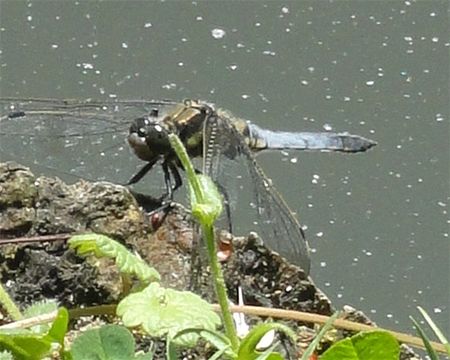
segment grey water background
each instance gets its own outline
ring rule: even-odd
[[[377,140],[379,145],[367,153],[352,155],[321,153],[271,153],[258,156],[259,161],[305,226],[312,253],[312,278],[337,306],[348,304],[364,311],[382,327],[413,332],[408,315],[419,317],[414,307],[422,305],[448,335],[449,331],[449,172],[449,14],[447,1],[250,1],[246,2],[116,1],[0,1],[0,96],[110,99],[197,98],[208,100],[262,126],[287,130],[322,130],[347,131]],[[0,154],[2,160],[8,160],[10,155]]]

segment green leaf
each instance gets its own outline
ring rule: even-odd
[[[125,326],[130,327],[141,326],[149,335],[157,337],[163,337],[168,336],[172,338],[179,332],[188,328],[198,328],[214,330],[217,325],[220,324],[220,318],[212,309],[211,305],[204,301],[197,295],[190,292],[163,288],[157,283],[152,283],[141,292],[130,294],[118,304],[117,313],[122,319]],[[198,339],[198,334],[186,334],[174,340],[175,343],[193,347]]]
[[[48,300],[39,301],[35,302],[29,306],[25,308],[23,312],[24,318],[29,318],[34,317],[40,315],[47,314],[57,310],[58,306],[57,302],[55,300],[51,300],[47,299]]]
[[[7,351],[1,351],[0,354],[0,360],[14,360],[11,352]]]
[[[344,359],[349,360],[398,360],[400,351],[399,345],[396,339],[390,334],[384,331],[369,331],[359,333],[350,338],[345,339],[336,343],[323,353],[319,360],[340,360]]]
[[[273,352],[273,351],[276,346],[277,345],[275,345],[271,347],[258,356],[255,360],[284,360],[284,358],[281,354],[277,352]]]
[[[77,251],[79,255],[93,254],[97,257],[105,257],[114,259],[116,264],[121,272],[130,275],[134,275],[141,281],[146,284],[153,281],[160,281],[160,274],[153,268],[147,265],[142,259],[128,251],[126,247],[104,235],[91,233],[92,234],[75,235],[68,240],[69,246]]]
[[[13,355],[14,359],[19,360],[39,360],[43,358],[49,352],[51,348],[51,342],[41,336],[37,335],[11,334],[0,333],[0,350],[7,350]]]
[[[7,349],[13,354],[15,359],[25,359],[29,360],[36,359],[40,359],[50,351],[52,343],[56,342],[63,346],[69,318],[66,308],[60,308],[56,318],[52,324],[39,325],[31,327],[32,331],[28,329],[13,329],[0,332],[0,350]],[[46,313],[54,311],[55,302],[42,302],[31,305],[25,312],[28,317],[42,315]],[[36,333],[37,331],[41,332],[47,328],[50,328],[47,334]]]
[[[212,226],[217,219],[220,215],[223,209],[222,206],[222,196],[218,190],[217,187],[210,177],[200,174],[196,175],[203,194],[203,201],[200,201],[193,196],[193,192],[191,191],[191,201],[192,212],[195,217],[203,224],[207,226]]]
[[[254,327],[245,337],[242,341],[239,348],[238,353],[238,359],[246,359],[250,360],[257,359],[263,354],[266,354],[266,352],[262,352],[257,350],[258,344],[266,333],[272,330],[280,331],[283,332],[295,342],[295,335],[293,331],[288,327],[282,324],[278,323],[262,323]],[[277,353],[271,353],[271,352],[265,355],[267,359],[269,354],[274,354],[276,360]]]
[[[51,341],[59,343],[62,346],[64,346],[64,338],[67,332],[69,320],[69,314],[67,310],[63,307],[58,309],[57,316],[50,328],[48,334],[45,336]]]
[[[153,354],[150,352],[146,353],[140,354],[135,355],[135,356],[134,360],[153,360]]]
[[[410,316],[411,321],[412,321],[417,332],[422,339],[423,342],[425,346],[427,352],[430,357],[431,360],[439,360],[438,354],[436,352],[433,348],[428,337],[427,336],[424,331],[418,323],[414,318]]]
[[[129,330],[124,327],[116,325],[106,325],[99,328],[88,330],[74,340],[70,351],[73,360],[134,360],[135,342],[133,337]]]
[[[301,360],[309,360],[313,353],[317,347],[321,340],[329,329],[331,328],[334,322],[337,318],[339,316],[339,312],[335,312],[327,321],[323,326],[317,335],[316,335],[303,354]]]
[[[23,312],[23,318],[30,318],[41,315],[50,313],[56,311],[58,306],[56,300],[44,300],[42,301],[38,301],[32,304],[26,308]],[[30,327],[30,330],[34,333],[43,335],[48,331],[51,325],[50,323],[43,323]]]
[[[446,348],[447,353],[450,357],[450,346],[448,341],[442,332],[434,322],[428,314],[422,307],[418,306],[417,308],[435,334],[439,340]]]
[[[219,351],[211,358],[213,359],[219,354],[223,354],[229,358],[234,359],[238,356],[231,350],[231,343],[229,339],[221,333],[213,330],[197,328],[186,328],[179,332],[172,338],[169,340],[172,342],[178,338],[186,334],[193,333],[197,334],[204,339],[212,344]]]
[[[171,339],[172,338],[167,337],[166,342],[166,360],[178,360],[177,353],[177,348],[176,343],[175,345]]]

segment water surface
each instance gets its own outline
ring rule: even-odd
[[[307,236],[312,247],[312,277],[337,305],[350,304],[365,311],[380,325],[405,331],[413,331],[407,315],[416,315],[415,306],[420,305],[426,308],[444,331],[449,332],[449,162],[449,56],[448,3],[444,1],[308,2],[142,2],[1,1],[0,96],[119,99],[168,98],[174,99],[195,98],[209,100],[263,126],[288,130],[322,130],[347,131],[375,139],[380,144],[367,154],[274,153],[259,156],[259,160],[307,229]],[[1,153],[2,161],[10,158]]]

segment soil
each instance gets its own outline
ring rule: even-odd
[[[10,162],[0,164],[0,279],[13,299],[22,307],[43,299],[56,299],[60,305],[70,308],[103,304],[114,304],[118,302],[122,286],[119,274],[111,261],[80,257],[67,247],[66,241],[69,236],[76,233],[94,232],[107,235],[129,247],[160,272],[162,286],[183,290],[193,290],[209,301],[215,302],[203,254],[197,254],[197,243],[195,227],[189,212],[179,204],[162,207],[159,201],[139,194],[133,194],[125,187],[105,182],[94,183],[82,181],[69,185],[57,178],[35,177],[26,167]],[[282,308],[330,316],[335,310],[327,297],[299,267],[287,263],[282,257],[266,248],[256,234],[251,234],[245,238],[237,238],[222,233],[224,243],[231,241],[233,251],[226,251],[227,258],[223,265],[229,297],[236,302],[238,285],[242,288],[246,305]],[[299,334],[299,346],[304,348],[316,333],[311,324],[301,324],[290,322]],[[348,308],[346,312],[348,319],[368,324],[373,324],[363,313]],[[401,359],[421,359],[404,346]],[[285,349],[287,358],[297,358],[288,344]],[[155,210],[149,215],[136,199],[147,202],[145,208]],[[148,341],[141,338],[137,342],[144,349]],[[190,358],[203,358],[205,354],[191,353]],[[8,320],[6,316],[2,319],[0,307],[0,325]],[[249,323],[262,320],[255,317],[249,317]],[[163,349],[163,344],[157,341],[156,349]],[[338,331],[337,338],[348,334]],[[165,358],[158,354],[155,358]],[[75,324],[74,331],[80,326]]]

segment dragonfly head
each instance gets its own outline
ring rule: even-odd
[[[169,135],[169,131],[159,119],[157,110],[152,110],[148,116],[137,118],[133,121],[129,129],[128,142],[137,156],[141,159],[147,161],[151,161],[162,155],[166,155],[171,152],[171,147],[168,136]]]

